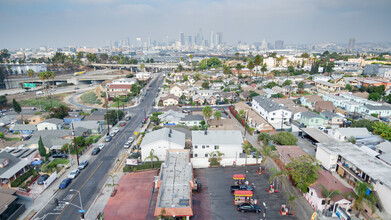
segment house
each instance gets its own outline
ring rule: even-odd
[[[324,126],[325,122],[323,117],[313,112],[309,111],[302,113],[299,122],[302,126],[309,127],[319,127]]]
[[[27,119],[29,123],[29,124],[33,124],[35,125],[45,120],[45,118],[41,115],[34,115],[32,116],[27,118]]]
[[[25,206],[26,205],[17,203],[18,197],[15,189],[11,189],[3,187],[0,187],[0,219],[14,219],[18,218],[21,213],[20,211],[25,210]]]
[[[361,150],[361,148],[353,144],[344,142],[332,141],[317,144],[316,159],[320,161],[321,165],[327,170],[341,177],[345,182],[353,187],[355,187],[358,181],[364,182],[372,185],[374,190],[368,190],[367,194],[375,193],[379,199],[378,203],[382,205],[383,210],[388,214],[391,214],[391,203],[388,201],[391,196],[391,171],[390,166],[378,159],[373,155],[368,154],[366,151]],[[364,205],[361,214],[367,219],[373,219],[377,217],[372,215],[371,209]]]
[[[38,131],[47,130],[59,130],[63,129],[64,121],[60,119],[54,118],[49,118],[51,119],[46,119],[46,120],[36,125]]]
[[[11,129],[10,127],[10,131],[14,134],[16,133],[21,134],[31,134],[37,130],[37,126],[33,124],[29,125],[31,124],[18,124],[14,125]]]
[[[276,103],[269,99],[264,96],[255,96],[257,97],[253,97],[252,104],[252,106],[253,110],[259,114],[269,123],[277,130],[278,129],[290,129],[291,127],[290,120],[292,117],[292,112],[290,111],[286,108]]]
[[[201,115],[184,115],[186,116],[182,118],[180,122],[180,123],[185,125],[189,127],[197,126],[201,126],[201,122],[204,121],[204,117]]]
[[[324,111],[319,114],[324,117],[327,121],[326,123],[330,125],[332,127],[339,127],[343,125],[344,119],[345,118],[340,115],[329,111]]]
[[[320,113],[321,112],[326,111],[335,112],[336,109],[331,101],[317,101],[315,105],[315,111]]]
[[[238,130],[206,130],[204,131],[192,131],[192,153],[194,158],[208,158],[212,154],[217,154],[214,152],[218,151],[225,155],[222,157],[231,158],[239,157],[239,156],[243,151],[242,147],[243,141],[242,133]]]
[[[107,89],[108,96],[110,97],[114,97],[125,96],[132,92],[131,90],[132,86],[131,84],[110,84]]]
[[[205,102],[205,98],[199,95],[194,95],[192,98],[193,102],[197,104],[198,105],[203,105]]]
[[[87,129],[89,135],[90,134],[101,134],[104,130],[103,121],[75,121],[71,123],[75,129],[79,128],[83,128]]]
[[[72,142],[73,140],[72,131],[70,130],[44,130],[40,131],[36,131],[29,140],[24,142],[25,146],[31,148],[38,148],[38,142],[40,137],[41,137],[44,145],[47,151],[47,152],[52,151],[61,150],[61,149],[64,144],[68,144]],[[83,136],[83,134],[75,128],[75,136]]]
[[[391,106],[387,105],[383,105],[379,106],[369,105],[370,104],[359,107],[362,109],[362,113],[366,114],[367,115],[372,115],[374,114],[379,116],[380,117],[384,117],[391,116]]]
[[[170,88],[169,93],[178,97],[180,97],[186,92],[184,91],[188,88],[186,86],[175,84],[171,85]]]
[[[270,131],[274,131],[274,127],[267,121],[256,112],[247,104],[244,102],[239,102],[235,104],[235,109],[239,112],[242,110],[244,110],[246,115],[248,125],[256,130],[260,132]]]
[[[285,166],[291,162],[293,160],[291,159],[296,159],[301,156],[305,155],[309,155],[308,154],[304,152],[301,148],[295,145],[276,145],[276,147],[279,157],[280,160],[283,164]]]
[[[114,85],[131,85],[137,83],[137,80],[133,78],[121,78],[117,79],[114,79],[111,84]]]
[[[17,119],[18,115],[4,115],[6,116],[1,116],[0,121],[0,126],[5,126],[17,121]]]
[[[320,101],[324,101],[323,100],[320,96],[316,95],[307,95],[309,96],[304,96],[300,97],[300,100],[299,98],[301,105],[302,105],[309,108],[309,109],[314,110],[316,102]]]
[[[29,165],[31,162],[30,160],[26,160],[18,158],[5,151],[1,151],[0,154],[0,180],[1,178],[0,186],[10,188],[13,181],[21,175],[29,170]]]
[[[349,140],[349,138],[353,137],[357,139],[358,138],[368,137],[374,135],[368,131],[367,128],[363,127],[364,128],[358,127],[351,127],[349,128],[339,128],[329,129],[329,135],[336,139],[336,140],[344,142]]]
[[[136,79],[141,81],[145,81],[149,79],[151,77],[151,73],[149,72],[137,72],[136,75]]]
[[[347,187],[343,184],[327,170],[322,170],[318,172],[318,178],[315,183],[311,184],[308,188],[308,192],[304,194],[304,196],[310,204],[312,208],[316,211],[321,212],[329,207],[333,207],[332,212],[333,216],[336,217],[336,205],[341,208],[348,213],[349,208],[351,210],[352,202],[344,198],[343,194],[344,195],[354,192],[352,188]],[[322,190],[323,190],[322,186],[326,188],[330,192],[337,190],[339,190],[343,195],[334,195],[331,199],[323,197]]]
[[[179,98],[176,96],[171,94],[165,97],[161,97],[160,101],[161,99],[163,103],[163,106],[176,105],[178,105],[179,101]]]
[[[167,111],[166,111],[162,114],[158,115],[159,120],[164,124],[170,124],[174,125],[179,124],[182,120],[187,114],[181,112],[179,111],[169,110]]]
[[[151,150],[154,150],[154,155],[158,157],[160,161],[164,161],[166,157],[167,150],[176,149],[185,149],[185,134],[181,132],[167,128],[161,128],[163,129],[156,130],[146,134],[142,140],[140,147],[141,149],[141,153],[142,161],[149,161],[151,160],[146,158],[150,155]]]
[[[271,98],[271,96],[276,94],[278,93],[273,90],[268,88],[265,89],[263,89],[264,94],[267,98]]]
[[[333,92],[337,92],[341,90],[341,87],[337,84],[332,83],[325,81],[314,81],[315,83],[315,85],[317,89],[318,90],[331,93]]]
[[[251,93],[250,91],[244,91],[240,93],[239,96],[241,99],[246,100],[248,99]]]
[[[76,121],[80,121],[84,120],[84,117],[86,116],[80,115],[69,115],[69,117],[65,117],[64,120],[64,121],[66,125],[70,125],[72,122]]]
[[[205,98],[206,102],[210,105],[216,105],[217,100],[216,96],[212,95],[210,96],[209,96]]]
[[[296,105],[292,99],[286,99],[272,98],[271,100],[274,102],[279,104],[285,107],[292,112],[292,119],[296,121],[298,121],[301,117],[301,113],[304,112],[308,111],[308,109],[304,107],[297,105]]]

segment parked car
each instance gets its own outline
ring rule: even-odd
[[[252,204],[248,203],[244,203],[242,204],[237,206],[237,210],[241,212],[254,212],[259,213],[260,211],[260,207],[257,205]]]
[[[123,122],[119,125],[122,127],[124,127],[126,124],[126,122]]]
[[[58,153],[60,154],[56,154],[52,155],[52,158],[65,158],[69,157],[65,154],[64,154]]]
[[[233,193],[237,190],[248,190],[252,191],[253,190],[252,186],[248,185],[232,185],[230,189],[231,189],[231,193]]]
[[[37,182],[38,185],[43,185],[44,184],[44,180],[45,182],[50,176],[48,174],[44,174],[40,176]]]
[[[68,178],[73,179],[77,177],[80,172],[80,170],[78,169],[71,171],[69,175],[68,174]]]
[[[142,128],[143,127],[143,123],[140,123],[139,127]]]
[[[129,148],[130,147],[130,143],[126,142],[124,145],[124,148]]]
[[[108,136],[105,138],[105,142],[110,142],[112,139],[112,137],[110,136]]]
[[[67,188],[67,187],[71,182],[72,180],[69,178],[64,179],[61,183],[60,182],[59,189],[63,189]]]
[[[79,164],[78,169],[81,170],[85,168],[88,164],[88,160],[85,160],[83,161]]]
[[[146,123],[147,121],[147,117],[145,117],[144,119],[143,117],[142,123]]]
[[[130,144],[134,141],[134,137],[130,137],[129,136],[128,141]]]
[[[95,147],[97,148],[94,148],[91,154],[92,155],[96,155],[100,152],[100,148],[99,147]]]
[[[390,122],[390,119],[389,119],[385,117],[380,117],[380,121],[381,120],[385,122]]]
[[[106,144],[102,143],[98,145],[99,149],[101,150],[106,146],[104,145]]]

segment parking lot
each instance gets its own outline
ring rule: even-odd
[[[213,219],[238,219],[243,220],[258,219],[264,219],[263,217],[265,208],[263,204],[266,204],[266,219],[298,219],[294,216],[281,216],[279,211],[282,204],[286,203],[286,197],[283,192],[271,194],[267,193],[268,182],[270,175],[268,173],[260,175],[256,172],[259,166],[248,166],[246,167],[218,167],[205,169],[206,181],[203,185],[203,190],[208,190]],[[236,174],[246,174],[246,178],[254,188],[254,196],[253,198],[258,200],[258,203],[261,209],[261,213],[242,213],[237,211],[235,205],[233,205],[234,196],[230,192],[230,186],[234,184],[233,175]]]

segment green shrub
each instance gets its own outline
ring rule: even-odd
[[[4,137],[4,133],[0,132],[0,138],[3,139]]]
[[[15,180],[11,183],[11,187],[17,187],[19,186],[31,176],[33,175],[34,171],[35,170],[31,169],[30,170],[26,172],[20,176]]]

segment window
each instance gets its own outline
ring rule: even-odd
[[[206,159],[208,156],[208,154],[205,154]]]
[[[206,145],[206,148],[209,148],[209,145]]]
[[[315,123],[318,123],[319,121],[319,119],[317,119],[316,118]]]
[[[217,145],[215,145],[214,149],[219,149],[219,146]]]
[[[198,157],[198,155],[196,154],[194,154],[194,157]]]
[[[205,145],[202,145],[202,149],[205,149]]]
[[[273,119],[275,118],[271,118],[271,121],[275,120]]]
[[[195,147],[193,148],[198,149],[198,146],[196,145],[193,146]]]
[[[273,113],[273,115],[276,115],[276,113]]]
[[[324,205],[325,203],[325,199],[324,201],[323,199],[321,204]]]

